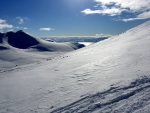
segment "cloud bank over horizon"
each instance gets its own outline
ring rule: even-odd
[[[146,19],[150,19],[150,0],[133,0],[135,1],[131,0],[95,0],[93,1],[97,3],[96,4],[93,9],[88,8],[82,11],[81,12],[87,15],[94,14],[98,14],[112,16],[119,16],[119,17],[123,15],[125,12],[127,15],[127,16],[125,19],[124,17],[118,20],[120,20],[126,22],[130,21]]]

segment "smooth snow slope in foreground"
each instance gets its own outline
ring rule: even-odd
[[[150,111],[150,21],[147,22],[124,33],[119,35],[76,51],[71,52],[64,55],[49,59],[48,61],[43,63],[23,66],[19,68],[14,68],[9,70],[5,72],[0,73],[0,112],[3,113],[49,113],[76,112],[83,112],[88,113],[95,112],[113,112],[117,113],[130,112],[138,113],[142,112],[149,113]]]

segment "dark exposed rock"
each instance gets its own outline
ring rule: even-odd
[[[15,32],[17,33],[12,32],[8,32],[6,35],[7,38],[8,36],[8,42],[11,46],[22,49],[26,49],[34,45],[37,45],[39,42],[33,37],[25,33],[25,32],[21,30],[19,31]]]

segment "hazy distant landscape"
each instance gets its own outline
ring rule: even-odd
[[[106,39],[110,37],[97,37],[91,36],[93,37],[86,37],[88,36],[82,37],[83,36],[79,37],[81,36],[75,37],[67,37],[69,36],[65,37],[61,37],[57,36],[58,37],[54,36],[56,37],[41,37],[42,39],[47,41],[54,42],[77,42],[84,45],[85,46],[87,46],[95,43]]]
[[[0,55],[0,113],[150,113],[150,1],[146,0],[138,0],[134,1],[128,0],[124,1],[118,0],[39,0],[0,0]]]
[[[93,43],[101,41],[110,37],[96,37],[92,36],[94,37],[44,37],[46,38],[42,37],[41,38],[48,41],[62,42],[93,42]]]

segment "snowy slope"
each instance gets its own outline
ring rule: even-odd
[[[60,113],[65,112],[70,113],[74,112],[77,113],[81,112],[88,113],[94,112],[95,113],[99,112],[108,113],[112,112],[119,113],[127,112],[142,113],[140,112],[149,113],[150,111],[150,44],[150,21],[147,22],[130,30],[129,30],[122,34],[113,37],[103,41],[70,53],[52,58],[47,61],[37,64],[21,66],[18,68],[13,68],[6,71],[0,73],[0,112],[5,113]]]

